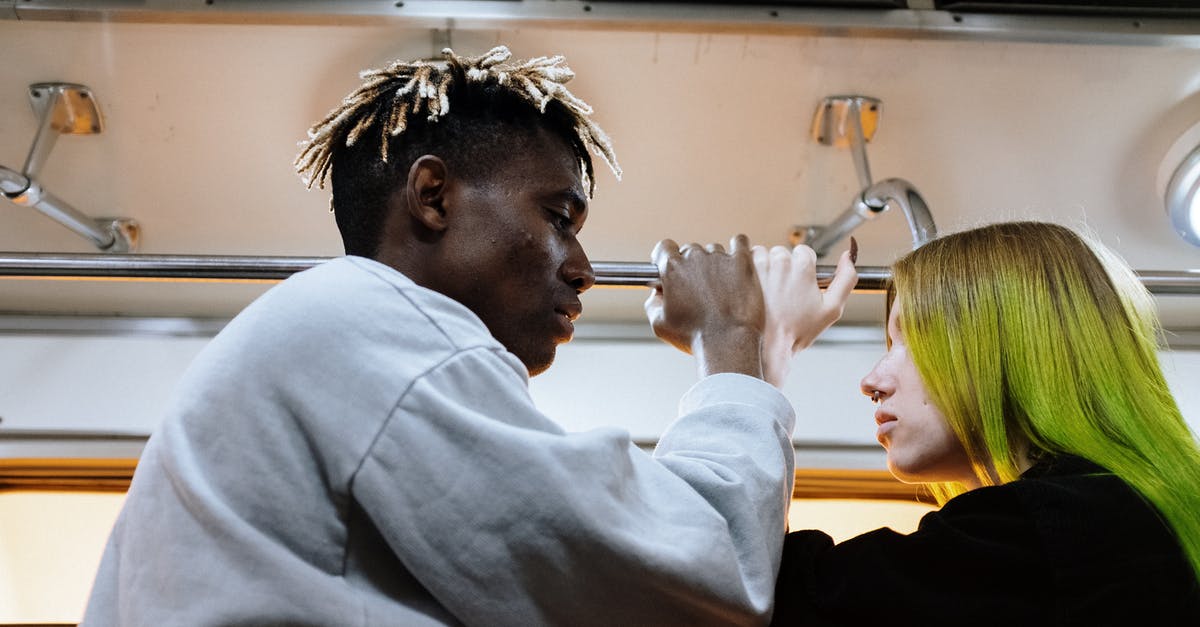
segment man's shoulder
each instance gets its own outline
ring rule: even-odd
[[[370,334],[376,331],[420,337],[431,343],[444,342],[447,348],[500,347],[478,317],[463,305],[444,295],[416,284],[401,272],[378,262],[361,257],[345,256],[332,259],[291,277],[273,289],[246,311],[248,315],[260,315],[293,331],[300,330],[323,334],[353,335],[356,331]]]
[[[503,354],[504,349],[477,317],[464,306],[440,294],[418,286],[402,274],[374,261],[342,256],[296,274],[271,289],[234,318],[205,350],[206,359],[199,360],[223,371],[248,368],[258,373],[287,372],[278,366],[291,363],[293,367],[318,366],[325,372],[357,372],[364,368],[385,370],[388,377],[416,376],[462,352],[482,349]]]

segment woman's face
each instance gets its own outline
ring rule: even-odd
[[[974,474],[965,451],[948,424],[942,412],[933,402],[913,360],[899,326],[899,313],[903,303],[896,300],[886,325],[891,344],[888,351],[861,381],[862,393],[877,399],[876,421],[878,425],[877,438],[886,450],[889,470],[900,480],[909,483],[958,481],[972,487],[978,487],[978,480]]]

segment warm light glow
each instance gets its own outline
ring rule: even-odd
[[[125,493],[13,491],[0,493],[0,623],[78,623],[81,619],[107,537],[124,501]]]
[[[123,493],[28,491],[0,492],[0,623],[76,623],[81,621],[94,576],[109,533],[125,498]],[[892,500],[823,499],[797,499],[792,502],[789,519],[791,529],[822,529],[838,541],[885,526],[904,533],[915,530],[920,517],[935,508],[931,505]]]
[[[887,527],[902,533],[910,533],[916,530],[920,518],[927,513],[936,509],[935,505],[919,503],[914,501],[842,499],[794,499],[789,510],[789,530],[818,529],[828,534],[837,542],[883,527]]]

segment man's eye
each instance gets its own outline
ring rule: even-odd
[[[573,228],[574,224],[569,215],[565,215],[558,210],[549,210],[551,214],[551,218],[557,228],[561,230],[570,230]]]

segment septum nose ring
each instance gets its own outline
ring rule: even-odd
[[[880,402],[881,394],[880,390],[874,390],[871,395],[871,399],[873,403],[877,404]]]

